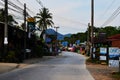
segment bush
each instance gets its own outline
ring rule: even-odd
[[[39,45],[37,45],[34,49],[34,53],[36,57],[42,57],[44,52],[43,47]]]
[[[112,75],[112,77],[116,79],[116,80],[120,80],[120,72],[114,72]]]
[[[8,53],[6,57],[6,62],[16,62],[16,60],[15,51],[8,51]]]

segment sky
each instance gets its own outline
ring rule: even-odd
[[[91,22],[91,0],[39,0],[42,2],[43,6],[49,9],[50,13],[52,13],[54,25],[53,28],[54,30],[54,26],[59,26],[58,31],[59,33],[64,34],[69,34],[67,33],[75,34],[81,32],[85,32],[87,30],[88,24],[89,23]],[[110,17],[117,8],[120,7],[120,0],[94,0],[94,25],[95,27],[99,27],[111,26],[120,26],[120,19],[119,21],[120,15],[117,16],[114,20],[112,17],[113,21],[111,23],[103,25],[106,20],[110,18]],[[10,0],[12,2],[21,6],[23,6],[17,1],[19,1],[23,4],[24,3],[26,3],[27,7],[28,8],[30,9],[30,13],[33,17],[34,16],[38,13],[39,13],[39,9],[43,8],[41,6],[41,5],[36,2],[36,0]],[[118,13],[119,15],[120,9],[118,10]]]

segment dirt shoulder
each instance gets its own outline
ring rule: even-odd
[[[113,68],[111,68],[106,65],[98,64],[92,63],[88,61],[86,61],[86,66],[89,71],[94,78],[96,80],[120,80],[120,79],[116,79],[111,76],[113,76],[113,72],[115,72],[119,69]]]

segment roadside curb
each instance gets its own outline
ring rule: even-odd
[[[0,74],[7,72],[8,72],[17,68],[18,64],[16,63],[0,63]]]

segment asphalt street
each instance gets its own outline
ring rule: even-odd
[[[94,79],[86,68],[85,61],[86,58],[82,55],[71,52],[62,52],[62,56],[61,56],[51,59],[43,61],[39,61],[38,63],[30,65],[26,67],[18,69],[16,69],[7,73],[1,74],[0,76],[0,80],[94,80]]]

